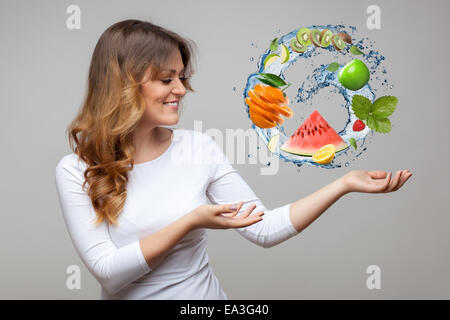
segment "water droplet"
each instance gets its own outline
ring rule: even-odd
[[[251,43],[251,46],[254,46],[254,43]]]
[[[348,167],[349,165],[348,161],[347,163],[346,161],[345,166]]]
[[[272,164],[269,162],[268,161],[266,165],[269,166]]]
[[[252,158],[253,155],[249,154],[247,155],[249,156],[247,157]]]
[[[252,57],[251,56],[250,61],[254,61],[254,58]]]
[[[393,85],[391,85],[390,84],[389,89],[392,89],[393,87]]]
[[[233,91],[236,91],[236,87],[233,87]]]

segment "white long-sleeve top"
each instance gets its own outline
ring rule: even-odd
[[[193,130],[173,129],[172,142],[168,149],[156,159],[135,165],[129,173],[129,180],[127,186],[127,197],[123,210],[119,216],[117,225],[108,225],[105,221],[97,227],[93,224],[96,217],[90,198],[82,188],[86,164],[73,153],[64,156],[56,166],[56,185],[64,219],[75,248],[83,262],[102,287],[101,299],[228,299],[222,289],[208,262],[206,229],[196,229],[190,232],[172,248],[163,261],[152,270],[146,262],[139,245],[139,240],[153,234],[199,206],[208,204],[208,199],[213,204],[229,204],[245,201],[239,214],[252,204],[256,204],[255,212],[264,211],[263,220],[244,228],[236,229],[243,237],[262,247],[271,247],[299,233],[292,225],[289,215],[290,204],[268,211],[252,190],[230,163],[220,148],[210,136]]]

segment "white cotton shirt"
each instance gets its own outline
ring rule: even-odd
[[[139,245],[139,241],[165,227],[201,205],[208,204],[208,200],[213,204],[229,204],[245,201],[239,214],[252,204],[257,204],[253,212],[264,211],[264,219],[246,228],[234,229],[244,237],[255,244],[265,247],[271,247],[297,234],[297,230],[293,227],[289,215],[290,204],[268,211],[252,190],[230,163],[221,149],[210,136],[197,131],[182,129],[173,129],[172,141],[168,149],[156,159],[135,165],[129,173],[126,202],[119,216],[117,225],[108,225],[105,220],[97,228],[94,223],[96,217],[90,198],[82,188],[86,164],[73,153],[64,156],[56,166],[56,185],[64,219],[75,248],[83,262],[102,287],[101,299],[228,299],[211,267],[207,252],[207,229],[196,229],[190,232],[173,247],[165,258],[155,269],[151,269],[146,262]]]

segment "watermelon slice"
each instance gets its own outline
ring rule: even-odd
[[[328,123],[320,114],[316,109],[302,124],[297,130],[279,149],[292,154],[304,156],[311,156],[322,147],[327,144],[333,144],[335,147],[336,153],[346,149],[349,147],[344,141]]]

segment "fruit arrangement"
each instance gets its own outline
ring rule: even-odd
[[[356,139],[352,137],[345,141],[328,123],[316,109],[300,126],[292,136],[280,147],[280,134],[277,129],[272,130],[267,149],[274,153],[280,150],[288,153],[311,158],[315,162],[321,164],[328,164],[333,161],[335,154],[352,146],[357,149]],[[251,121],[259,128],[268,129],[283,124],[285,120],[283,117],[292,118],[293,112],[289,105],[289,99],[283,91],[290,85],[281,76],[267,71],[258,74],[260,82],[251,89],[245,99]],[[292,39],[285,43],[279,43],[278,38],[271,40],[270,50],[263,62],[263,70],[276,61],[283,64],[297,57],[293,52],[301,54],[306,52],[309,46],[324,48],[331,46],[329,50],[343,51],[347,45],[351,45],[348,52],[354,55],[365,55],[360,49],[361,45],[352,45],[352,37],[345,32],[338,32],[334,33],[325,26],[320,30],[315,26],[307,28],[300,28]],[[381,97],[372,103],[369,99],[361,95],[353,95],[352,110],[357,119],[350,125],[354,132],[362,132],[356,137],[359,139],[364,136],[366,127],[378,132],[387,133],[391,130],[391,124],[388,118],[396,108],[397,98],[389,96]],[[336,78],[343,87],[351,91],[358,91],[367,85],[370,79],[370,72],[364,61],[354,59],[343,66],[336,62],[329,64],[326,70],[330,72],[338,72]],[[278,63],[271,68],[274,72],[279,67]],[[309,55],[303,55],[306,59]]]
[[[268,85],[256,84],[253,89],[248,92],[248,96],[245,101],[249,108],[249,114],[252,121],[255,125],[261,128],[270,128],[274,127],[278,124],[284,124],[284,119],[282,116],[289,118],[293,117],[293,111],[287,105],[289,101],[288,97],[279,89]]]
[[[316,109],[300,126],[296,131],[280,148],[280,150],[297,155],[311,157],[313,161],[319,160],[319,163],[328,163],[332,161],[335,153],[346,149],[349,147],[339,135],[328,123]],[[321,150],[324,147],[331,144],[333,148],[329,146]]]
[[[345,48],[347,44],[351,44],[352,40],[350,36],[345,32],[341,32],[337,34],[333,34],[329,29],[324,29],[320,31],[316,29],[302,28],[297,32],[296,37],[291,40],[291,47],[294,52],[302,53],[306,51],[309,45],[313,45],[317,47],[321,47],[326,48],[331,44],[339,51]]]

